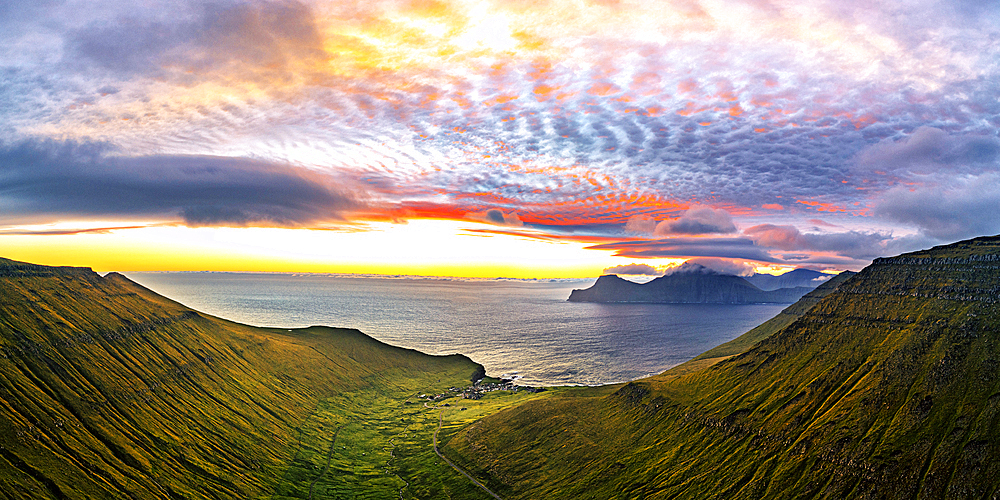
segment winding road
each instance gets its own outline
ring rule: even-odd
[[[442,427],[443,415],[443,409],[440,410],[439,417],[439,422],[433,436],[433,447],[436,454],[455,470],[463,475],[487,493],[498,500],[502,500],[502,498],[492,491],[479,481],[462,469],[457,466],[440,452],[438,446],[438,433]]]

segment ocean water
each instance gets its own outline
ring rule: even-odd
[[[521,385],[593,385],[621,382],[658,373],[738,336],[777,314],[785,305],[617,304],[567,303],[571,289],[589,287],[594,280],[566,281],[468,280],[241,273],[127,273],[132,280],[197,310],[246,324],[290,328],[317,325],[356,328],[384,342],[433,354],[461,353],[484,365],[490,376],[516,377]]]

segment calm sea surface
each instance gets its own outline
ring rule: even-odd
[[[258,326],[297,327],[316,325],[356,328],[384,342],[433,354],[461,353],[484,365],[489,375],[519,377],[519,383],[531,385],[602,384],[625,381],[660,372],[734,338],[777,314],[786,305],[602,304],[566,302],[572,288],[588,288],[594,280],[551,282],[496,280],[463,281],[446,279],[345,277],[315,275],[230,273],[128,273],[129,277],[155,291],[198,310],[235,321]]]

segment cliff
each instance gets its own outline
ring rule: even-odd
[[[680,273],[659,277],[647,283],[641,284],[625,280],[615,275],[603,275],[589,288],[581,290],[573,290],[568,300],[572,302],[628,302],[651,303],[703,303],[726,304],[777,303],[792,303],[813,289],[803,287],[764,291],[751,284],[744,278],[729,275],[698,273]]]

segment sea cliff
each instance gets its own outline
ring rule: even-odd
[[[772,291],[764,291],[750,283],[742,277],[728,275],[696,273],[683,273],[659,277],[645,284],[640,284],[623,279],[615,275],[605,275],[598,278],[594,285],[586,289],[573,290],[568,300],[572,302],[626,302],[649,303],[697,303],[720,304],[783,303],[792,303],[813,289],[806,287],[785,288]]]

